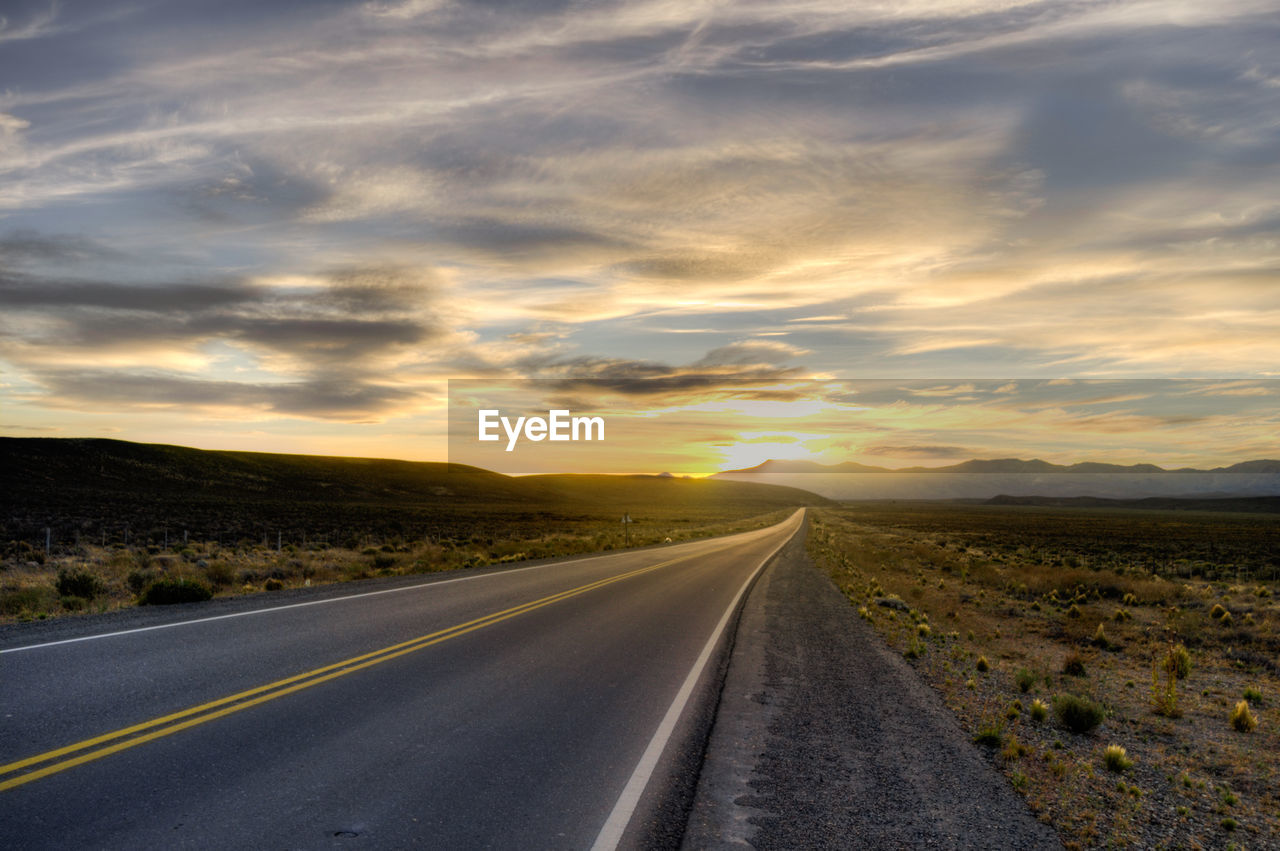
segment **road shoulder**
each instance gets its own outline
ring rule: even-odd
[[[839,591],[808,561],[802,532],[791,540],[757,583],[745,605],[683,843],[687,849],[731,848],[968,847],[1061,848],[1055,833],[1037,821],[1003,777],[983,759],[936,694],[858,618]]]

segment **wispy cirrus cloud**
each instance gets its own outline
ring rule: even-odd
[[[58,17],[58,4],[51,0],[43,8],[37,7],[24,16],[14,16],[10,14],[0,15],[0,43],[14,41],[38,38],[49,35],[56,31],[55,23]]]

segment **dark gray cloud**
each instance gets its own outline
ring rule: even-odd
[[[418,280],[397,275],[395,270],[339,272],[317,278],[314,288],[280,289],[241,282],[213,284],[190,282],[158,284],[126,284],[111,282],[48,278],[0,273],[0,305],[16,308],[78,309],[89,308],[179,314],[226,306],[253,305],[263,309],[341,310],[359,313],[407,310],[421,305],[431,297],[432,287]]]
[[[175,189],[179,207],[213,224],[231,225],[258,222],[269,222],[294,217],[331,199],[335,193],[334,187],[299,169],[294,165],[282,165],[262,156],[246,162],[236,151],[222,166],[220,175],[206,177],[188,186]]]
[[[297,359],[300,364],[294,369],[347,371],[360,369],[365,360],[411,346],[428,344],[442,336],[443,331],[429,322],[409,320],[290,318],[263,318],[230,314],[217,314],[192,318],[186,321],[148,322],[131,318],[91,318],[77,324],[79,336],[66,342],[88,346],[117,344],[120,340],[218,341],[248,344],[258,351],[267,350]]]
[[[0,237],[0,268],[32,264],[79,264],[96,260],[117,260],[126,257],[123,253],[82,235],[66,234],[48,234],[29,229],[17,229]]]
[[[745,366],[778,365],[788,362],[805,351],[783,342],[767,340],[749,340],[734,343],[711,350],[694,365],[703,367],[718,366]]]
[[[265,294],[263,289],[242,284],[217,285],[193,283],[176,283],[153,285],[134,285],[109,282],[64,280],[22,276],[8,276],[0,272],[0,306],[12,309],[40,309],[50,312],[73,311],[82,307],[172,315],[261,301]]]
[[[735,281],[749,279],[778,264],[781,258],[730,252],[715,254],[675,254],[631,260],[617,265],[616,269],[624,275],[669,281],[674,285],[689,281]]]
[[[299,357],[316,358],[347,364],[385,350],[426,342],[439,333],[425,323],[409,320],[298,318],[264,318],[223,315],[204,317],[189,323],[184,327],[196,336],[242,341]]]
[[[439,295],[439,283],[433,275],[417,270],[394,267],[372,267],[334,270],[325,275],[327,286],[308,296],[312,301],[330,308],[351,313],[407,312],[422,308]]]
[[[626,241],[616,236],[571,226],[548,223],[508,221],[497,219],[470,219],[459,221],[434,223],[428,227],[426,234],[428,240],[468,250],[479,250],[491,256],[511,257],[533,253],[541,254],[582,248],[621,248],[627,245]]]
[[[959,446],[920,444],[897,445],[893,444],[879,444],[859,449],[860,454],[872,456],[886,456],[895,457],[910,456],[938,458],[970,457],[974,454],[972,450]]]
[[[626,397],[657,399],[663,397],[707,397],[718,394],[733,398],[752,399],[804,399],[804,394],[768,386],[779,380],[803,375],[803,368],[779,366],[756,359],[749,362],[699,361],[689,365],[673,365],[655,361],[622,358],[533,356],[521,361],[516,367],[529,385],[558,398],[571,398],[573,393],[594,394],[615,394]]]
[[[193,413],[213,408],[237,408],[293,416],[342,421],[364,420],[393,412],[420,397],[420,391],[383,385],[372,381],[350,381],[339,378],[319,378],[296,382],[261,383],[209,380],[160,372],[98,370],[45,371],[36,378],[50,393],[50,403],[78,408],[124,410],[152,409],[183,410]]]

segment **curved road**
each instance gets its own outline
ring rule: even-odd
[[[673,546],[569,560],[215,618],[192,617],[180,624],[0,650],[0,835],[6,848],[272,847],[609,848],[644,843],[660,832],[662,787],[682,771],[672,741],[691,726],[695,695],[715,668],[718,642],[752,576],[801,525],[803,510],[765,530]]]

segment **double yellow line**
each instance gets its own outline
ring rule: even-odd
[[[580,586],[370,652],[176,712],[0,766],[0,791],[4,791],[237,712],[443,642],[563,600],[694,557],[684,556]]]

